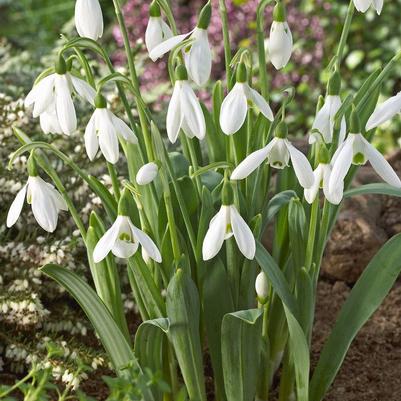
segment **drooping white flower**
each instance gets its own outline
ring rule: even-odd
[[[168,107],[166,123],[166,127],[169,140],[173,143],[176,142],[180,129],[190,138],[196,137],[201,140],[205,137],[206,129],[206,125],[204,115],[198,99],[197,98],[187,79],[187,73],[186,68],[181,64],[177,69],[176,76],[176,80],[171,100]]]
[[[270,36],[268,42],[268,51],[271,62],[277,70],[278,70],[286,66],[292,54],[293,42],[291,31],[286,20],[286,15],[284,7],[281,1],[276,4],[273,13],[273,20],[270,32]]]
[[[218,254],[223,244],[224,240],[234,237],[240,251],[246,258],[251,260],[254,258],[256,250],[255,239],[252,232],[244,220],[240,215],[237,209],[234,205],[225,205],[223,204],[218,212],[213,218],[210,223],[210,225],[203,242],[202,250],[203,260],[209,260]]]
[[[136,182],[140,185],[146,185],[152,182],[156,177],[158,173],[158,167],[156,163],[152,162],[151,162],[142,166],[138,171],[136,175]]]
[[[79,36],[89,38],[95,40],[99,39],[103,34],[103,17],[101,8],[98,0],[77,0],[75,6],[75,25]]]
[[[366,126],[366,131],[373,129],[386,122],[393,118],[396,115],[401,112],[401,91],[395,95],[395,96],[391,97],[382,103],[378,105],[368,120]]]
[[[356,9],[361,12],[364,13],[368,10],[371,5],[375,11],[376,11],[378,15],[380,15],[383,7],[383,0],[353,0]]]
[[[268,280],[266,275],[262,270],[257,276],[255,282],[255,290],[258,297],[261,301],[262,301],[266,300],[269,294],[269,285]]]
[[[201,11],[198,23],[194,30],[185,34],[174,36],[164,41],[150,51],[150,58],[155,61],[174,48],[187,38],[191,39],[191,42],[183,51],[185,65],[187,69],[189,77],[199,86],[203,86],[209,80],[212,66],[212,55],[209,43],[207,29],[210,23],[211,7],[209,1]]]
[[[157,2],[153,1],[150,6],[149,11],[150,16],[148,22],[145,34],[145,42],[149,55],[153,49],[166,40],[172,37],[173,34],[170,28],[164,21],[161,16],[161,11],[159,6]]]
[[[63,132],[60,126],[57,116],[55,105],[52,103],[44,112],[40,114],[39,119],[40,117],[40,124],[42,131],[46,134],[50,133],[57,134],[62,134]]]
[[[58,218],[58,214],[60,210],[68,210],[65,201],[57,190],[51,185],[38,176],[29,176],[27,183],[21,189],[17,194],[9,210],[7,218],[7,227],[11,227],[15,224],[21,213],[23,207],[25,196],[29,205],[31,204],[33,213],[36,220],[41,227],[48,232],[52,232],[56,229]]]
[[[291,159],[293,168],[299,182],[303,188],[310,188],[314,182],[314,177],[313,172],[308,160],[304,154],[294,147],[286,137],[287,130],[284,123],[280,123],[276,129],[276,137],[271,140],[264,148],[255,151],[246,157],[234,170],[231,175],[230,179],[235,180],[241,180],[248,176],[266,160],[269,165],[278,169],[282,169],[288,166]]]
[[[148,256],[159,263],[163,260],[157,247],[151,238],[144,232],[133,225],[129,217],[124,215],[118,215],[118,216],[110,229],[105,232],[98,242],[93,252],[93,256],[95,263],[99,263],[101,261],[111,252],[116,256],[122,258],[128,258],[134,255],[140,245],[144,248]]]
[[[330,203],[337,204],[341,201],[341,198],[338,198],[338,193],[331,194],[329,187],[330,176],[332,169],[330,163],[319,163],[314,172],[314,182],[312,186],[304,190],[304,196],[306,200],[309,204],[312,204],[319,192],[319,189],[322,188],[325,197]]]
[[[325,100],[323,107],[317,112],[312,128],[312,133],[309,137],[309,142],[310,144],[314,143],[323,139],[324,143],[331,143],[333,139],[334,123],[334,118],[342,104],[340,97],[337,95],[328,95]],[[339,142],[337,143],[342,143],[344,141],[346,130],[346,124],[345,119],[346,118],[342,117],[341,121],[339,137]],[[321,135],[313,131],[314,130],[318,130]]]
[[[118,138],[120,137],[131,143],[135,144],[138,142],[136,136],[124,121],[114,115],[111,111],[107,109],[107,105],[105,99],[99,93],[96,97],[96,108],[87,125],[84,136],[86,149],[89,159],[93,160],[100,146],[101,151],[107,161],[114,164],[118,161],[119,155],[119,145]]]
[[[330,176],[329,187],[329,192],[337,199],[341,200],[343,196],[344,180],[352,164],[359,165],[363,165],[369,160],[373,168],[380,177],[389,184],[395,187],[401,188],[401,181],[393,169],[380,152],[376,149],[363,137],[361,133],[350,133],[347,138],[337,150],[333,158],[333,165],[332,172]]]
[[[25,107],[33,106],[33,116],[37,117],[44,113],[46,114],[42,119],[44,123],[44,127],[49,131],[49,124],[51,121],[52,131],[60,128],[63,133],[68,135],[75,131],[77,126],[76,114],[71,94],[76,93],[92,104],[96,93],[94,89],[82,79],[76,77],[65,71],[65,64],[64,62],[64,69],[58,70],[65,72],[59,73],[55,73],[45,77],[31,89],[25,100]],[[54,122],[57,117],[58,127]]]
[[[253,103],[267,119],[271,121],[274,119],[272,111],[268,103],[257,91],[250,87],[246,81],[246,66],[241,62],[238,67],[237,77],[237,81],[232,90],[228,94],[222,103],[219,122],[223,132],[227,135],[231,135],[238,131],[241,128],[245,121],[249,105],[249,103]]]

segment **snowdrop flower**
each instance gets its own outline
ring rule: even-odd
[[[331,143],[333,139],[334,123],[334,118],[336,115],[342,104],[341,99],[339,95],[340,91],[341,79],[339,73],[335,72],[329,81],[328,90],[328,94],[326,97],[323,107],[317,112],[312,128],[312,132],[309,138],[309,143],[311,144],[323,139],[324,143]],[[339,138],[338,142],[340,144],[344,141],[346,130],[346,125],[345,118],[342,116],[340,127]],[[322,135],[319,135],[316,131],[316,130]]]
[[[256,151],[247,156],[233,171],[230,178],[233,180],[240,180],[248,176],[266,160],[269,165],[278,169],[282,169],[288,166],[291,158],[292,165],[299,182],[303,188],[310,188],[314,182],[314,177],[312,169],[305,155],[294,147],[287,138],[287,127],[284,122],[280,122],[276,129],[275,136],[269,144],[263,148]]]
[[[9,210],[7,218],[7,227],[14,226],[20,215],[23,207],[25,196],[27,201],[32,207],[32,211],[36,220],[41,227],[48,232],[52,232],[56,229],[58,218],[58,214],[60,210],[68,210],[65,202],[63,198],[53,185],[49,184],[39,177],[33,156],[28,159],[28,167],[29,177],[27,182],[17,194]]]
[[[343,195],[344,180],[352,164],[357,165],[364,165],[368,159],[373,168],[380,177],[389,184],[397,188],[401,188],[401,181],[393,169],[381,153],[370,144],[363,136],[360,132],[360,123],[355,111],[353,111],[350,118],[351,124],[351,132],[341,146],[337,150],[334,156],[333,167],[329,183],[329,191],[336,196],[337,199],[341,200]]]
[[[96,245],[93,254],[94,262],[98,263],[104,259],[111,251],[117,257],[126,259],[134,255],[140,245],[144,248],[148,256],[155,261],[159,263],[163,260],[157,247],[150,237],[145,232],[134,226],[129,217],[129,212],[131,203],[130,200],[131,195],[127,189],[125,189],[120,199],[118,209],[118,216],[110,229],[105,232]]]
[[[42,131],[46,134],[50,133],[57,134],[62,134],[63,132],[60,126],[57,116],[56,109],[54,103],[51,103],[51,105],[44,112],[40,114],[39,119],[40,117],[40,124]]]
[[[204,239],[202,249],[203,260],[209,260],[216,256],[220,250],[224,241],[234,236],[236,242],[241,253],[248,259],[252,260],[255,256],[256,248],[255,239],[252,232],[244,220],[240,215],[236,207],[233,203],[233,197],[231,185],[225,182],[223,189],[223,194],[222,205],[219,211],[213,218],[210,223],[209,228]]]
[[[111,111],[107,109],[107,104],[105,99],[101,94],[97,94],[95,100],[96,109],[90,119],[86,128],[84,137],[86,150],[90,160],[93,160],[100,146],[101,151],[107,161],[114,164],[118,161],[119,155],[119,146],[118,137],[120,137],[131,143],[137,144],[137,139],[135,135],[125,122],[114,115]]]
[[[142,166],[138,171],[136,175],[136,182],[140,185],[146,185],[152,182],[156,177],[158,173],[158,166],[155,162],[151,162]]]
[[[95,40],[99,39],[103,34],[103,17],[101,8],[98,0],[77,0],[75,7],[75,25],[79,36],[89,38]]]
[[[255,285],[255,289],[258,299],[260,303],[264,303],[266,302],[269,295],[269,285],[268,280],[266,274],[262,271],[261,271],[256,278]]]
[[[361,12],[364,13],[367,11],[370,6],[372,6],[375,11],[376,11],[378,15],[380,15],[383,7],[383,0],[353,0],[356,9]]]
[[[223,132],[227,135],[231,135],[238,131],[241,128],[245,121],[250,101],[255,105],[265,117],[271,121],[273,120],[273,113],[267,101],[255,90],[250,87],[246,81],[246,69],[245,64],[241,62],[238,67],[236,80],[237,82],[222,103],[220,115],[220,125]]]
[[[169,140],[173,143],[176,142],[180,129],[190,138],[196,137],[201,140],[205,137],[206,129],[205,119],[199,102],[195,94],[188,81],[187,69],[183,65],[179,65],[176,70],[176,80],[171,100],[168,107],[166,125],[167,132]]]
[[[170,28],[164,21],[161,16],[160,8],[156,1],[153,1],[150,6],[149,11],[150,16],[149,19],[145,34],[145,42],[149,55],[153,49],[166,40],[172,37],[173,34]]]
[[[366,131],[373,129],[386,122],[393,118],[397,114],[401,111],[401,91],[394,96],[388,99],[376,107],[375,111],[372,114],[367,122],[366,127]]]
[[[37,117],[45,113],[45,115],[42,119],[42,123],[47,131],[49,131],[49,125],[51,122],[51,130],[61,132],[68,135],[75,131],[77,126],[77,122],[75,110],[72,98],[74,92],[92,104],[96,93],[94,89],[83,80],[78,78],[67,72],[66,63],[61,56],[56,64],[56,72],[44,78],[30,90],[25,100],[25,107],[33,106],[33,117]],[[57,118],[58,125],[54,122]]]
[[[292,54],[293,42],[291,31],[286,20],[286,14],[285,9],[281,1],[279,0],[276,5],[273,12],[273,20],[270,32],[270,37],[268,43],[268,50],[271,62],[277,70],[278,70],[286,66]]]
[[[174,48],[188,37],[193,40],[183,51],[185,65],[187,69],[189,77],[199,86],[203,86],[209,79],[212,65],[212,56],[208,38],[207,29],[209,25],[211,16],[211,6],[209,1],[201,11],[198,23],[194,30],[188,33],[174,36],[164,41],[153,49],[150,53],[150,58],[155,61]]]

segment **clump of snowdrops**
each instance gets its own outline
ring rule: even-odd
[[[97,0],[76,0],[75,23],[79,37],[66,39],[53,66],[48,67],[37,79],[24,104],[33,107],[33,117],[39,117],[42,130],[50,135],[71,135],[78,127],[73,98],[80,97],[91,104],[94,112],[86,127],[83,139],[89,159],[104,158],[112,184],[112,192],[51,143],[31,141],[19,128],[14,130],[22,145],[11,157],[10,168],[17,156],[30,151],[27,167],[28,178],[10,208],[7,223],[11,227],[19,217],[26,198],[40,227],[49,232],[56,230],[58,215],[69,211],[85,243],[94,290],[71,270],[51,263],[41,268],[70,292],[83,308],[102,342],[118,376],[128,377],[131,365],[140,372],[159,372],[168,388],[153,387],[146,381],[138,381],[144,400],[206,400],[205,353],[210,356],[214,385],[213,398],[220,401],[268,400],[276,372],[280,369],[279,400],[321,401],[333,381],[353,338],[388,292],[401,269],[401,235],[390,239],[372,260],[349,295],[311,375],[310,352],[317,284],[324,249],[344,197],[367,193],[401,194],[401,181],[383,156],[370,144],[376,127],[393,118],[401,109],[401,98],[398,94],[377,106],[381,86],[401,58],[401,51],[382,67],[371,73],[356,94],[342,90],[342,59],[354,10],[365,12],[371,6],[380,14],[382,1],[351,0],[335,54],[328,68],[329,76],[326,93],[319,98],[314,122],[308,134],[310,147],[306,156],[292,142],[286,116],[287,105],[295,101],[293,88],[283,88],[280,104],[269,105],[268,68],[284,69],[292,55],[293,41],[283,0],[276,1],[272,21],[264,21],[264,8],[272,1],[262,0],[256,12],[257,49],[242,48],[233,56],[225,2],[221,0],[219,6],[225,49],[225,80],[213,84],[211,109],[207,109],[197,97],[196,90],[208,83],[214,57],[207,38],[211,14],[210,1],[200,10],[197,24],[191,32],[178,33],[168,1],[152,1],[145,41],[149,57],[155,62],[168,55],[168,70],[173,90],[167,111],[166,132],[168,141],[180,144],[181,152],[169,152],[163,134],[140,92],[134,53],[130,47],[119,0],[113,1],[127,56],[129,74],[117,73],[100,41],[103,31],[102,10]],[[70,167],[102,201],[103,212],[91,214],[88,228],[83,222],[60,176],[52,166],[54,156]],[[123,263],[143,322],[135,333],[130,334],[123,308],[117,263]],[[357,167],[368,161],[385,182],[349,189]],[[116,85],[123,110],[111,109],[103,93],[106,85]],[[273,247],[271,255],[260,243],[267,226],[273,226]],[[98,79],[92,69],[94,54],[98,63],[105,63],[110,73]],[[122,152],[128,165],[128,176],[122,177],[117,167]]]

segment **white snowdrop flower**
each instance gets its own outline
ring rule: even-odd
[[[136,136],[124,121],[117,117],[109,110],[108,111],[105,98],[101,94],[97,94],[95,100],[96,109],[90,119],[86,128],[84,137],[86,150],[88,156],[90,160],[94,159],[100,146],[101,151],[107,161],[114,164],[118,161],[119,155],[119,145],[118,138],[120,137],[129,142],[135,144],[138,142]]]
[[[187,79],[188,78],[186,69],[182,64],[176,69],[176,80],[172,96],[168,107],[166,123],[167,134],[169,139],[172,143],[175,143],[179,134],[180,128],[190,138],[196,137],[201,140],[205,137],[206,131],[206,125],[204,115],[198,99],[197,98]]]
[[[201,11],[197,25],[193,31],[181,35],[173,36],[159,44],[150,51],[150,58],[155,61],[174,48],[189,37],[192,41],[183,51],[185,65],[187,69],[189,77],[199,86],[203,86],[209,80],[212,66],[212,55],[209,43],[207,29],[209,25],[211,16],[211,6],[209,1]]]
[[[255,290],[258,297],[260,301],[265,301],[267,298],[269,294],[269,285],[268,280],[266,274],[262,271],[257,275],[255,283]]]
[[[150,6],[149,11],[150,16],[148,22],[145,34],[145,42],[149,55],[153,49],[166,40],[172,37],[173,34],[170,28],[164,21],[161,16],[161,11],[159,6],[156,1],[153,1]]]
[[[369,160],[373,168],[380,177],[386,182],[394,187],[401,188],[401,181],[393,169],[381,153],[370,144],[363,136],[360,132],[360,123],[355,111],[353,111],[350,118],[351,122],[351,132],[343,143],[337,150],[333,157],[333,167],[329,183],[329,190],[339,201],[343,198],[344,180],[352,164],[357,165],[363,165]]]
[[[276,129],[275,136],[269,144],[263,148],[256,151],[247,156],[233,171],[230,178],[233,180],[241,180],[248,176],[266,160],[269,165],[278,169],[282,169],[288,166],[291,159],[292,166],[300,184],[304,188],[310,188],[314,182],[314,177],[313,172],[308,160],[304,154],[293,146],[287,138],[287,128],[284,122],[280,122]]]
[[[62,134],[63,132],[59,123],[56,111],[55,103],[51,103],[48,108],[44,112],[40,114],[39,119],[40,117],[40,124],[42,131],[46,134],[51,133],[58,134]]]
[[[203,260],[209,260],[216,256],[220,250],[224,241],[234,236],[234,238],[240,251],[246,258],[251,260],[255,257],[256,247],[254,235],[243,218],[242,218],[233,202],[233,195],[231,185],[226,182],[223,187],[222,194],[222,205],[218,213],[214,216],[210,222],[209,228],[204,239],[202,249]]]
[[[270,60],[274,67],[278,70],[286,66],[291,56],[293,47],[293,41],[291,31],[286,20],[286,15],[285,8],[280,0],[276,5],[273,12],[273,20],[270,32],[270,35],[268,43],[268,49]]]
[[[63,198],[53,185],[46,183],[43,179],[38,176],[34,162],[32,157],[30,156],[28,169],[29,173],[29,177],[27,182],[17,194],[9,210],[7,218],[7,227],[11,227],[15,224],[21,213],[23,207],[25,196],[26,196],[28,204],[31,204],[34,216],[39,225],[45,230],[52,233],[56,228],[58,219],[58,214],[60,210],[68,210],[67,206]]]
[[[312,128],[312,132],[308,139],[310,144],[317,142],[332,143],[335,120],[334,119],[342,104],[340,96],[339,97],[341,86],[341,78],[339,73],[336,70],[329,79],[327,95],[322,108],[317,113]],[[338,143],[341,144],[344,140],[346,132],[346,126],[345,117],[342,117],[340,125],[340,129]],[[313,132],[317,130],[320,133]]]
[[[46,132],[60,131],[68,135],[75,131],[77,126],[76,114],[71,94],[76,93],[93,105],[95,95],[95,91],[89,84],[67,72],[66,65],[64,60],[61,56],[56,64],[56,73],[47,76],[34,86],[28,94],[25,100],[25,107],[33,106],[33,116],[37,117],[44,113],[46,113],[41,122]],[[58,122],[58,126],[54,120],[54,110]]]
[[[102,11],[98,0],[77,0],[75,6],[75,25],[79,36],[88,38],[96,40],[102,36],[104,27]]]
[[[231,135],[238,131],[241,128],[245,121],[249,105],[253,103],[268,120],[273,121],[273,113],[268,103],[257,91],[250,87],[246,81],[246,68],[244,63],[240,63],[237,72],[237,82],[222,103],[219,122],[224,134]]]
[[[134,255],[140,245],[145,249],[150,258],[159,263],[163,260],[157,247],[150,237],[145,232],[134,226],[128,216],[131,205],[132,194],[125,188],[120,199],[118,207],[118,216],[110,229],[105,232],[98,242],[94,250],[93,255],[95,263],[102,261],[111,251],[115,256],[126,259]]]
[[[378,105],[368,120],[366,126],[366,132],[377,127],[390,120],[396,115],[401,112],[401,91],[394,96],[388,99],[382,103]]]
[[[152,162],[151,162],[142,166],[138,171],[136,175],[136,182],[140,185],[146,185],[152,182],[156,177],[158,173],[158,167],[156,163]]]
[[[383,0],[353,0],[356,9],[360,12],[364,13],[368,10],[370,6],[376,11],[378,15],[380,15],[383,7]]]

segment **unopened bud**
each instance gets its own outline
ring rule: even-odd
[[[258,274],[258,275],[255,282],[255,288],[259,302],[263,304],[267,302],[268,297],[269,293],[269,287],[267,278],[265,273],[263,271]]]
[[[156,177],[158,173],[158,167],[156,163],[152,162],[151,162],[142,166],[138,171],[136,175],[136,182],[140,185],[146,185],[152,182]]]

